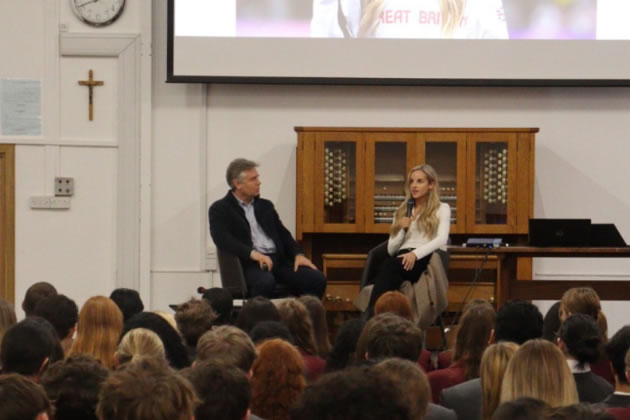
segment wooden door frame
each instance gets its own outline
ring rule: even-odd
[[[14,304],[15,298],[14,294],[15,292],[15,146],[12,144],[0,144],[0,233],[0,261],[2,261],[0,272],[0,296]]]

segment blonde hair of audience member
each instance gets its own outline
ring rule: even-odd
[[[252,367],[252,374],[251,383],[252,389],[251,412],[260,417],[270,420],[281,420],[290,419],[289,410],[299,399],[306,385],[305,369],[302,357],[295,347],[282,339],[272,339],[264,342],[258,348],[258,355]]]
[[[492,415],[498,406],[501,393],[501,388],[503,379],[508,363],[519,348],[518,344],[511,342],[503,342],[490,345],[484,352],[481,361],[480,372],[482,403],[482,414],[481,419],[486,420],[490,419]]]
[[[280,302],[277,307],[280,317],[281,322],[288,327],[294,339],[296,347],[308,355],[317,356],[318,352],[317,346],[315,341],[313,328],[309,314],[304,304],[296,299],[292,298]]]
[[[413,322],[414,320],[412,308],[409,298],[399,291],[389,291],[380,296],[375,303],[374,308],[374,316],[383,313],[393,313],[401,317],[409,320]]]
[[[299,301],[304,304],[308,311],[311,319],[314,335],[319,356],[325,359],[330,352],[332,347],[329,338],[326,316],[326,310],[321,301],[321,300],[314,296],[309,295],[305,295],[298,298]]]
[[[588,315],[597,321],[599,327],[602,334],[602,341],[604,344],[608,342],[608,327],[607,320],[601,309],[601,302],[595,290],[589,287],[569,288],[563,295],[559,309],[559,316],[562,323],[570,314],[580,313]]]
[[[408,400],[406,404],[410,407],[413,420],[423,419],[427,411],[429,402],[431,398],[431,390],[430,385],[425,373],[421,369],[418,364],[411,361],[398,358],[390,358],[376,364],[373,368],[381,371],[384,375],[392,379],[395,383],[400,384],[401,390],[400,394]]]
[[[95,296],[87,300],[79,312],[79,319],[77,329],[77,336],[68,354],[81,353],[90,355],[97,359],[106,367],[112,369],[116,366],[115,353],[119,338],[123,328],[123,317],[122,313],[116,304],[109,298],[102,296]]]
[[[158,335],[152,331],[144,328],[135,328],[126,333],[120,342],[116,353],[119,365],[135,361],[141,357],[153,358],[166,360],[164,345]]]
[[[453,355],[453,363],[459,362],[463,369],[466,380],[475,378],[479,376],[479,369],[483,353],[488,345],[495,322],[496,318],[496,314],[493,308],[481,305],[472,307],[465,313],[460,321],[456,335],[455,348]]]
[[[151,311],[164,319],[179,333],[179,331],[175,318],[173,314],[166,311],[160,310]]]
[[[542,339],[534,339],[526,342],[519,348],[509,362],[502,382],[500,403],[511,401],[523,397],[530,397],[546,402],[552,407],[560,407],[578,403],[578,396],[574,378],[567,364],[565,357],[557,346],[550,342]]]
[[[14,308],[12,304],[4,299],[0,297],[0,344],[1,346],[3,336],[8,329],[17,322]]]
[[[436,236],[439,223],[437,212],[440,206],[438,177],[436,171],[428,164],[414,166],[408,174],[405,184],[405,199],[398,208],[394,215],[394,222],[391,227],[390,232],[391,236],[396,236],[402,228],[402,219],[406,217],[407,203],[411,197],[409,186],[412,174],[417,171],[421,171],[426,175],[428,183],[434,187],[428,192],[424,203],[416,220],[417,227],[420,232],[424,232],[428,238],[433,238]]]
[[[197,361],[211,360],[220,361],[226,364],[237,367],[248,374],[257,355],[257,352],[253,342],[247,334],[239,328],[227,325],[223,325],[206,332],[200,338],[196,346],[197,353],[196,357]]]
[[[361,0],[361,14],[358,35],[360,37],[368,37],[373,36],[379,24],[384,7],[385,0]],[[441,0],[441,29],[444,36],[451,36],[460,21],[462,17],[465,6],[465,0]]]

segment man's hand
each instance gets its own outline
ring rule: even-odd
[[[402,259],[402,263],[403,267],[406,271],[411,271],[416,261],[416,256],[413,252],[409,252],[398,256],[398,257]]]
[[[297,255],[295,258],[294,266],[294,270],[296,273],[300,265],[301,266],[305,266],[315,270],[317,270],[317,267],[307,258],[303,255]]]
[[[250,258],[258,263],[261,270],[264,271],[271,271],[273,266],[273,264],[272,259],[268,256],[259,252],[255,250],[250,253]],[[267,265],[264,268],[263,265]]]

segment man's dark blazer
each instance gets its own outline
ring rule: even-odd
[[[250,226],[243,209],[230,190],[225,197],[214,202],[209,208],[209,222],[211,236],[216,246],[222,250],[238,256],[244,264],[252,263],[249,255],[253,249],[253,244]],[[292,264],[295,256],[304,252],[281,222],[272,202],[257,196],[254,200],[254,212],[257,222],[263,230],[275,244],[277,253],[281,263]]]
[[[630,395],[624,395],[612,393],[605,399],[600,403],[605,407],[611,408],[614,407],[626,407],[630,406]]]
[[[445,407],[453,410],[456,412],[458,420],[479,420],[481,417],[482,401],[481,382],[479,377],[442,390],[440,397],[440,404]]]
[[[598,403],[603,401],[608,396],[614,392],[614,387],[605,379],[589,371],[590,372],[573,373],[575,380],[580,402],[587,403]]]

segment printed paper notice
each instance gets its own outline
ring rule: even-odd
[[[5,136],[37,136],[41,135],[41,82],[37,80],[13,79],[3,79],[0,91],[0,108],[1,118],[0,133]]]

